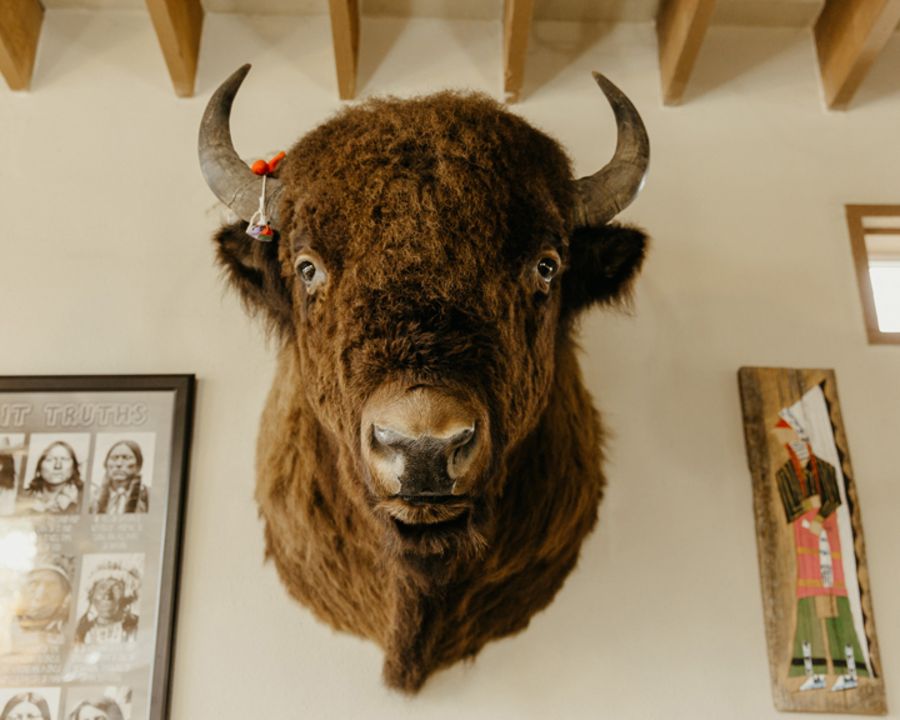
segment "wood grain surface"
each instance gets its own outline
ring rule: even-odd
[[[739,378],[747,453],[752,478],[758,554],[773,700],[777,710],[868,714],[886,714],[887,708],[874,617],[860,511],[855,480],[837,394],[834,371],[744,367],[739,370]],[[787,521],[774,474],[788,459],[787,453],[771,431],[779,419],[779,411],[794,404],[817,385],[822,386],[841,469],[852,529],[863,620],[873,677],[858,677],[858,688],[835,692],[831,690],[838,676],[829,662],[825,689],[799,691],[805,676],[789,676],[797,617],[796,581],[797,573],[792,525]],[[846,576],[847,586],[854,581],[850,572]]]

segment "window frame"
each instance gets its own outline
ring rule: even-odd
[[[873,229],[871,225],[867,228],[863,219],[874,217],[900,217],[900,205],[873,205],[847,204],[845,207],[851,246],[864,318],[865,326],[869,344],[900,344],[900,332],[884,332],[879,329],[877,312],[869,269],[869,258],[865,241],[866,231]],[[896,234],[900,235],[900,228],[897,228]]]

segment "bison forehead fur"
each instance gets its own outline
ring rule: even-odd
[[[559,144],[483,95],[446,93],[410,100],[375,100],[347,109],[303,138],[290,152],[280,168],[279,240],[268,244],[248,240],[243,223],[223,228],[217,236],[219,259],[250,309],[262,313],[280,343],[277,374],[263,415],[257,451],[257,500],[264,521],[267,551],[289,592],[331,625],[375,640],[385,649],[384,677],[389,686],[415,693],[435,669],[476,654],[487,641],[523,629],[533,614],[549,603],[576,562],[582,540],[594,525],[604,482],[601,468],[603,432],[576,363],[572,321],[585,306],[621,299],[643,260],[646,236],[636,229],[609,224],[576,228],[572,218],[576,199],[569,161]],[[374,394],[387,385],[441,387],[482,407],[491,439],[483,468],[466,492],[466,512],[446,522],[418,525],[381,511],[382,497],[360,452],[361,416]],[[326,279],[314,294],[298,276],[297,261],[313,252]],[[536,263],[549,252],[560,260],[560,273],[544,285],[536,275]]]
[[[400,373],[414,375],[417,381],[475,383],[482,398],[493,391],[508,396],[509,409],[499,427],[508,428],[537,413],[536,398],[546,394],[552,362],[552,330],[559,295],[544,303],[533,299],[534,287],[519,280],[544,245],[563,245],[571,198],[569,165],[559,146],[486,98],[443,93],[426,99],[376,101],[347,111],[303,140],[292,151],[284,173],[289,216],[283,257],[307,244],[319,252],[330,274],[328,286],[310,302],[304,302],[301,284],[294,281],[294,305],[305,309],[296,332],[316,394],[309,399],[320,416],[333,416],[334,428],[354,434],[359,424],[357,404],[384,381]],[[507,403],[492,403],[495,410]]]

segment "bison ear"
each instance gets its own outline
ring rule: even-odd
[[[217,249],[217,260],[224,270],[229,282],[238,292],[248,313],[252,315],[261,314],[269,331],[286,341],[294,335],[292,316],[291,293],[281,274],[277,241],[266,242],[254,240],[246,234],[247,222],[239,222],[220,229],[214,238]]]
[[[569,269],[562,278],[563,312],[574,314],[597,303],[613,303],[627,297],[630,287],[644,260],[648,239],[646,234],[637,228],[612,224],[594,228],[580,228],[572,235],[570,246]]]

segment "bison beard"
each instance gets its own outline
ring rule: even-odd
[[[286,156],[277,179],[278,242],[257,243],[246,237],[244,221],[217,233],[218,259],[249,310],[260,313],[280,344],[276,376],[263,413],[257,449],[257,499],[265,527],[266,548],[290,594],[332,626],[375,640],[385,651],[384,678],[389,687],[415,693],[434,670],[478,653],[487,641],[525,629],[532,615],[550,602],[575,565],[583,539],[594,526],[604,484],[601,423],[580,377],[573,332],[576,316],[589,305],[621,302],[643,261],[646,239],[641,230],[610,224],[603,215],[588,225],[567,157],[557,143],[483,95],[445,93],[409,100],[373,100],[347,109],[303,138]],[[465,471],[445,492],[419,492],[437,481],[418,454],[423,442],[412,432],[396,441],[368,416],[396,417],[395,408],[407,400],[415,410],[399,415],[411,427],[427,416],[471,419],[474,439],[461,435]],[[312,254],[324,280],[315,292],[298,275],[298,260]],[[535,274],[536,260],[559,257],[560,274],[546,282]],[[381,451],[404,469],[393,474],[372,458]],[[428,443],[444,448],[445,436],[429,429]],[[241,76],[226,99],[225,119]]]

